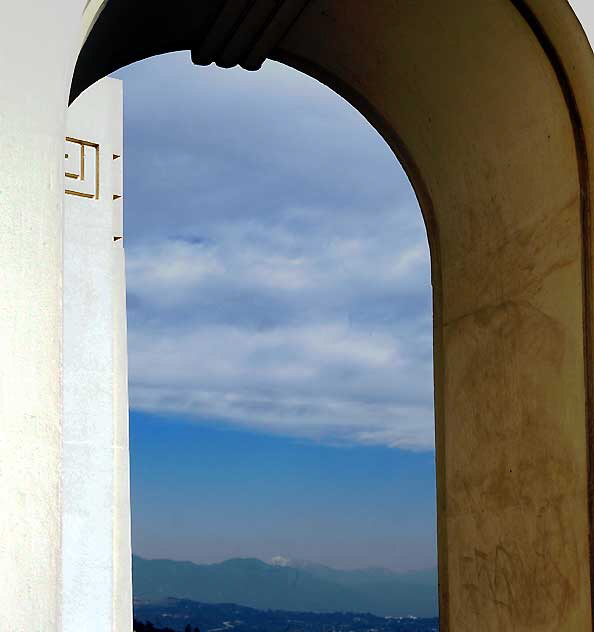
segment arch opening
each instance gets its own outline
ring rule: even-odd
[[[365,6],[355,1],[322,0],[306,4],[268,54],[322,81],[351,102],[385,138],[404,165],[417,193],[428,229],[431,248],[434,303],[436,442],[438,470],[438,541],[440,572],[440,614],[445,630],[504,629],[586,630],[591,628],[591,467],[591,308],[589,188],[592,167],[582,158],[592,149],[592,86],[592,53],[570,9],[562,2],[494,0],[478,5],[452,0],[446,12],[436,13],[433,3],[380,2]],[[224,3],[189,9],[185,5],[139,9],[124,1],[108,3],[97,18],[83,47],[73,82],[73,97],[95,80],[132,61],[163,52],[199,49],[204,27]]]
[[[122,73],[130,103],[126,120],[131,131],[126,142],[126,247],[128,267],[131,403],[141,409],[132,413],[132,494],[135,543],[138,598],[147,597],[152,557],[214,563],[230,557],[256,557],[279,566],[278,555],[339,568],[387,567],[373,605],[361,587],[347,605],[381,616],[435,616],[435,541],[430,294],[426,236],[410,184],[389,149],[360,116],[333,93],[294,70],[272,63],[258,75],[196,70],[180,55],[147,61]],[[178,507],[176,524],[169,525],[169,513],[152,517],[150,506],[171,505],[162,494],[183,483],[180,467],[207,488],[211,507],[199,497],[200,484],[187,494],[188,507]],[[260,481],[266,461],[278,465],[273,487]],[[223,434],[214,430],[208,416],[236,418]],[[346,609],[327,591],[317,599],[322,609]],[[256,606],[264,603],[226,593],[219,601]],[[404,602],[404,588],[385,595],[398,580],[406,585],[420,581]],[[233,430],[238,426],[278,436],[274,441]],[[179,415],[203,419],[199,428],[179,423]],[[260,510],[257,516],[241,510],[248,496]],[[274,513],[260,499],[262,492],[277,499]],[[142,416],[142,409],[160,412],[169,422]],[[149,432],[159,435],[157,453],[150,451]],[[269,534],[270,544],[247,535],[259,531]],[[217,522],[226,513],[239,532]],[[223,532],[234,544],[226,549],[217,542]],[[294,602],[293,610],[313,609],[311,602]],[[220,390],[216,405],[200,396]],[[295,507],[277,491],[286,484],[286,496],[295,495]],[[213,490],[223,487],[225,500],[213,500]],[[158,452],[177,453],[175,464]],[[147,603],[136,618],[150,618]],[[242,112],[234,118],[234,104],[242,101]],[[402,571],[422,568],[428,572],[408,575]],[[302,569],[305,584],[314,567]],[[187,529],[194,533],[195,544],[189,545]],[[237,453],[238,436],[247,444]],[[234,476],[235,487],[224,486]]]

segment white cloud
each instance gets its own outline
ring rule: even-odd
[[[132,247],[128,255],[128,280],[130,296],[141,303],[140,313],[152,317],[139,320],[129,331],[132,406],[140,409],[222,420],[264,431],[335,442],[353,442],[421,449],[431,448],[433,440],[429,314],[419,323],[417,310],[402,318],[399,327],[386,327],[372,318],[349,319],[349,312],[356,311],[358,300],[370,305],[388,295],[390,303],[383,308],[389,315],[411,290],[421,297],[427,294],[427,245],[417,240],[403,250],[390,248],[390,230],[378,230],[376,225],[364,227],[354,211],[340,228],[318,219],[321,215],[293,209],[282,215],[275,226],[251,220],[211,229],[207,235],[189,242],[174,239]],[[286,297],[278,322],[271,326],[256,326],[244,317],[246,312],[265,313],[271,292]],[[225,319],[205,318],[203,300],[216,304],[217,299],[229,301],[235,308]],[[292,234],[287,225],[299,218],[301,230]],[[183,327],[175,317],[176,311],[183,310]],[[377,215],[376,220],[385,222],[389,214]]]
[[[184,54],[149,60],[121,73],[126,80],[127,176],[127,268],[129,295],[130,389],[132,407],[154,412],[184,414],[195,419],[218,419],[259,430],[331,442],[352,442],[424,449],[433,446],[430,291],[428,249],[422,219],[410,186],[386,144],[355,110],[312,79],[268,62],[259,73],[194,68]]]
[[[158,243],[151,243],[134,251],[134,255],[127,258],[128,286],[140,294],[150,294],[149,298],[150,302],[158,303],[185,300],[187,291],[199,286],[202,282],[224,275],[224,268],[214,254],[200,247],[181,241],[165,241]]]
[[[417,209],[375,211],[371,222],[368,212],[347,209],[343,211],[340,225],[335,225],[335,216],[324,209],[291,209],[278,213],[275,223],[262,219],[248,219],[206,227],[199,237],[193,236],[191,230],[186,237],[144,242],[129,250],[127,270],[132,291],[140,296],[158,292],[163,300],[170,301],[175,294],[212,283],[228,283],[233,280],[242,285],[285,292],[313,290],[338,293],[371,286],[393,292],[411,287],[421,295],[428,285],[429,260],[426,239],[415,224]]]

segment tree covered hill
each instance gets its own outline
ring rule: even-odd
[[[134,609],[136,619],[143,621],[151,621],[157,626],[165,626],[161,628],[155,627],[155,631],[172,632],[195,632],[195,628],[203,632],[439,632],[438,619],[380,617],[367,613],[338,612],[330,613],[300,612],[276,610],[259,610],[233,604],[206,604],[192,601],[169,598],[155,601],[135,600]],[[144,629],[139,628],[138,632],[152,632],[152,628],[148,627]]]
[[[175,632],[177,631],[169,627],[165,628],[155,627],[153,623],[148,621],[143,623],[134,619],[133,624],[133,632]],[[199,627],[193,627],[188,624],[184,628],[184,632],[200,632]]]

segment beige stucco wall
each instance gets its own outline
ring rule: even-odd
[[[594,6],[590,0],[569,0],[569,3],[573,10],[590,41],[591,45],[594,44]]]
[[[357,1],[321,0],[311,4],[283,43],[279,57],[328,83],[361,109],[390,143],[407,168],[417,190],[426,220],[432,250],[435,324],[435,359],[441,613],[445,630],[591,630],[586,393],[584,378],[584,275],[581,186],[574,130],[558,75],[529,24],[512,3],[495,0],[473,3],[451,0],[443,13],[431,2],[377,2],[364,11]],[[578,24],[574,21],[563,35],[593,70]],[[553,10],[558,21],[574,19],[560,6],[550,2],[541,15]],[[591,109],[593,94],[585,89],[582,102]],[[544,3],[532,2],[537,13]]]

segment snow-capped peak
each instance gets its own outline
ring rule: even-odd
[[[270,561],[270,564],[274,566],[285,567],[289,566],[291,565],[291,561],[290,559],[286,557],[281,555],[276,555],[278,556],[274,556]]]

